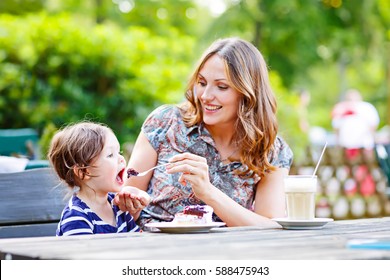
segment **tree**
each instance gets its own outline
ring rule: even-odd
[[[285,86],[293,92],[300,88],[309,88],[313,95],[311,107],[311,111],[317,116],[324,104],[328,107],[320,115],[323,124],[329,123],[329,109],[340,97],[346,88],[351,86],[361,88],[369,100],[380,110],[383,120],[387,111],[382,104],[390,103],[384,100],[390,96],[387,84],[388,60],[382,57],[388,57],[389,32],[390,20],[390,6],[389,1],[379,0],[364,0],[361,5],[356,5],[356,1],[332,1],[328,0],[316,1],[293,0],[289,1],[277,0],[243,0],[239,1],[227,1],[229,5],[225,13],[215,20],[209,28],[204,41],[208,41],[215,37],[236,36],[243,37],[253,42],[262,52],[271,68],[279,73]],[[336,77],[333,81],[331,92],[326,90],[329,86],[328,78],[314,69],[321,69],[325,72],[329,72],[328,68],[334,69]],[[312,72],[318,73],[313,78]]]
[[[22,15],[27,13],[38,12],[43,10],[44,6],[44,1],[42,0],[1,0],[0,3],[0,14],[5,13],[17,15]]]

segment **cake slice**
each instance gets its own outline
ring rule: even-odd
[[[181,212],[176,214],[174,219],[173,222],[179,224],[193,225],[206,224],[211,223],[212,221],[213,208],[207,205],[192,205],[184,207],[183,212]]]

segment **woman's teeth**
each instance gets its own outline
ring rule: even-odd
[[[215,111],[220,109],[221,107],[222,109],[222,106],[208,105],[209,106],[205,106],[205,109],[209,111]]]

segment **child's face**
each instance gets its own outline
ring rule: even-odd
[[[91,164],[95,167],[88,168],[88,172],[93,176],[89,178],[87,182],[88,186],[93,188],[96,192],[100,192],[103,194],[110,192],[119,192],[124,183],[123,178],[125,173],[126,163],[125,159],[120,153],[120,145],[115,135],[110,131],[106,136],[106,141],[102,151],[95,161]]]

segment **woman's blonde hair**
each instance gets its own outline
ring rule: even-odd
[[[185,95],[188,102],[181,106],[181,114],[187,126],[190,126],[201,123],[203,119],[200,101],[195,97],[194,88],[197,83],[200,71],[208,59],[213,56],[217,55],[224,60],[227,77],[231,84],[242,96],[240,102],[237,114],[235,142],[239,143],[240,151],[240,158],[241,162],[247,165],[249,169],[262,176],[267,172],[276,169],[269,163],[268,154],[272,151],[278,128],[276,113],[277,106],[275,97],[270,85],[267,66],[263,57],[257,48],[247,41],[237,38],[229,38],[216,40],[204,53],[190,78]]]

